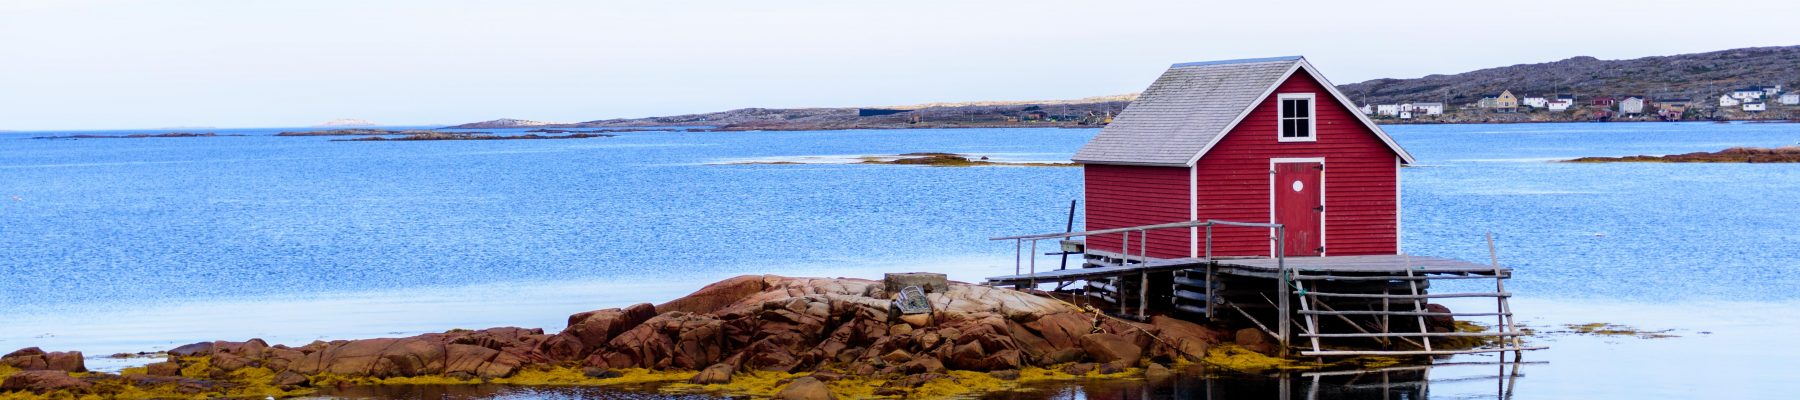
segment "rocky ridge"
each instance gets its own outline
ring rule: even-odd
[[[1161,316],[1142,323],[1107,318],[1058,299],[1019,291],[956,283],[928,295],[933,312],[902,317],[889,313],[890,299],[882,282],[857,279],[825,279],[751,275],[724,280],[667,303],[598,310],[570,315],[566,329],[555,333],[513,327],[452,331],[400,338],[318,341],[296,348],[257,340],[196,343],[167,351],[167,360],[115,374],[68,374],[83,371],[78,354],[20,350],[0,360],[1,391],[52,392],[119,396],[123,393],[160,393],[178,397],[233,396],[288,396],[304,394],[318,386],[393,383],[597,384],[659,382],[677,389],[747,393],[792,398],[822,398],[882,396],[928,397],[989,387],[1008,380],[1169,372],[1168,365],[1256,358],[1260,368],[1282,367],[1280,360],[1257,355],[1275,350],[1266,336],[1254,329],[1232,332]]]

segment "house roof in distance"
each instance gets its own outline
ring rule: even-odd
[[[1301,56],[1278,57],[1196,62],[1174,64],[1097,135],[1071,158],[1080,163],[1187,167],[1192,165],[1243,119],[1258,104],[1272,94],[1278,85],[1296,72],[1303,71],[1312,75],[1341,103],[1349,108],[1353,104],[1339,92]],[[1413,158],[1361,112],[1352,112],[1406,162],[1411,163]]]

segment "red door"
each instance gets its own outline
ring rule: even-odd
[[[1274,222],[1285,226],[1285,256],[1317,256],[1324,253],[1322,231],[1322,217],[1324,210],[1322,202],[1322,182],[1323,164],[1315,162],[1274,164],[1273,207]]]

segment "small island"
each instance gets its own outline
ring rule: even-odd
[[[122,135],[99,135],[83,134],[59,136],[47,136],[33,137],[33,139],[125,139],[148,138],[171,138],[204,137],[245,136],[243,135],[222,135],[214,133],[171,132],[173,133],[167,133],[153,134],[145,133]]]
[[[577,139],[607,137],[613,137],[617,135],[590,133],[576,133],[564,135],[542,135],[532,134],[509,136],[500,136],[483,133],[471,133],[437,132],[426,131],[426,132],[415,133],[400,137],[372,136],[350,139],[335,139],[331,141],[425,141],[448,140],[524,140],[547,139]]]
[[[290,131],[277,133],[275,136],[357,136],[380,135],[411,135],[437,133],[436,131],[426,130],[397,130],[381,129],[359,128],[351,128],[349,129],[338,129],[307,131]],[[487,134],[490,132],[458,132],[462,134]]]
[[[1660,156],[1642,155],[1619,157],[1585,157],[1564,161],[1574,163],[1648,162],[1673,163],[1793,163],[1800,162],[1800,146],[1786,146],[1777,148],[1735,147],[1716,152],[1698,152]]]
[[[1010,161],[995,161],[985,156],[975,156],[963,154],[936,152],[917,152],[894,155],[841,156],[809,156],[717,163],[723,165],[795,165],[818,164],[866,164],[889,165],[915,165],[941,167],[1007,166],[1053,167],[1071,167],[1080,165],[1072,163]]]

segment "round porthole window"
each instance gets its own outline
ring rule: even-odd
[[[1292,190],[1296,192],[1300,192],[1306,187],[1302,181],[1294,181],[1291,186]]]

